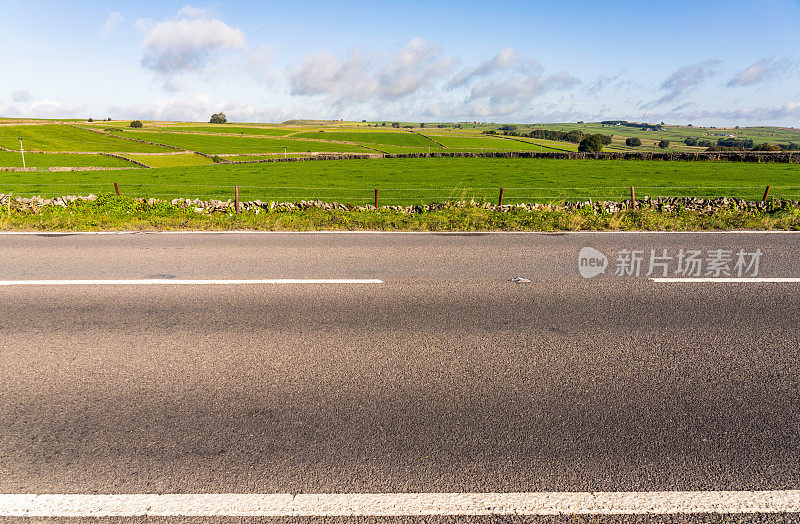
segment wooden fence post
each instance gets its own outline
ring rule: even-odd
[[[117,182],[114,182],[114,186],[116,194],[116,196],[120,196],[120,192],[119,187]]]
[[[500,189],[498,205],[502,206],[503,204],[504,188],[502,187],[500,187]]]
[[[380,189],[376,188],[374,190],[374,203],[376,210],[378,209],[379,199],[379,190]]]
[[[240,212],[240,208],[239,191],[238,185],[235,185],[235,212],[238,213]]]
[[[634,186],[631,186],[630,190],[631,192],[631,204],[632,208],[636,208],[635,190]]]
[[[769,185],[767,185],[762,199],[762,202],[766,202],[770,191],[771,186]]]

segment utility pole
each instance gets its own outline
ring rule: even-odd
[[[20,150],[22,158],[23,168],[26,168],[26,165],[24,155],[24,151],[21,137],[18,137],[18,139],[20,143]]]

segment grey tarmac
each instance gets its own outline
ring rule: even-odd
[[[589,281],[577,274],[578,251],[587,245],[609,254],[624,249],[762,249],[761,277],[800,277],[799,234],[378,234],[194,234],[62,235],[0,235],[0,280],[104,279],[380,279],[382,284],[355,285],[9,286],[0,292],[0,493],[428,493],[777,490],[800,490],[799,283],[656,283],[646,278],[615,277],[612,270]],[[508,282],[513,276],[531,279],[530,283]]]

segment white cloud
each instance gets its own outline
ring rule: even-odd
[[[340,59],[327,52],[306,56],[295,70],[290,73],[289,78],[292,95],[307,96],[327,95],[333,102],[349,101],[366,102],[372,98],[376,92],[378,84],[370,70],[371,66],[370,61],[359,49],[353,49],[344,60]]]
[[[155,23],[142,19],[137,22],[137,27],[146,32],[142,45],[143,56],[141,62],[143,67],[164,76],[168,76],[178,73],[200,72],[213,63],[218,54],[228,50],[243,50],[247,48],[244,35],[241,31],[216,18],[211,17],[207,10],[184,6],[175,19]]]
[[[499,71],[507,70],[519,62],[519,56],[514,49],[509,47],[504,49],[493,58],[485,61],[476,67],[465,67],[448,82],[448,88],[454,88],[464,86],[476,78],[491,75]],[[536,61],[531,63],[536,67],[540,67]]]
[[[471,89],[470,94],[465,103],[475,116],[484,118],[491,117],[500,117],[525,111],[535,98],[549,92],[567,90],[580,84],[580,80],[562,71],[549,76],[532,75],[484,80],[478,83]]]
[[[15,100],[16,104],[8,105],[4,105],[0,104],[0,114],[10,117],[53,118],[82,118],[90,116],[86,114],[85,108],[78,106],[48,99],[34,100],[31,96],[23,101]]]
[[[329,103],[339,107],[346,105],[399,100],[417,93],[424,88],[430,86],[453,68],[454,60],[443,56],[439,46],[427,45],[422,39],[414,38],[395,54],[368,55],[357,48],[351,50],[345,58],[341,59],[326,52],[307,56],[296,69],[289,72],[291,94],[301,96],[326,96]]]
[[[107,35],[111,34],[115,29],[125,21],[124,16],[120,13],[115,11],[110,13],[103,24],[102,29],[102,34]]]
[[[792,67],[794,64],[787,60],[779,60],[761,59],[740,72],[736,75],[727,83],[727,87],[744,86],[748,86],[766,81],[776,76],[780,73]]]
[[[415,38],[408,43],[398,54],[382,71],[379,77],[382,98],[393,99],[404,97],[415,93],[421,88],[430,84],[444,74],[450,71],[455,64],[453,59],[442,57],[440,47],[435,45],[429,46],[420,38]]]
[[[168,120],[207,122],[212,114],[219,112],[225,113],[229,121],[258,122],[277,122],[289,119],[294,115],[284,107],[268,108],[256,108],[248,104],[225,101],[215,101],[210,94],[196,93],[180,97],[160,98],[141,104],[125,106],[113,106],[109,108],[109,113],[125,119]]]
[[[32,94],[27,90],[16,90],[11,93],[12,100],[15,102],[30,102],[33,98]]]
[[[218,16],[218,13],[209,8],[199,8],[189,5],[184,5],[178,12],[178,17],[195,18],[206,18],[211,17]]]
[[[645,108],[657,106],[669,102],[675,101],[689,92],[699,85],[708,78],[716,74],[720,61],[718,60],[710,59],[693,64],[681,67],[661,83],[660,89],[668,92],[660,98],[644,105]]]

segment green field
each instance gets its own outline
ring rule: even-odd
[[[222,156],[223,159],[232,162],[239,162],[272,160],[284,158],[284,154],[279,152],[278,154],[252,155],[226,155]],[[291,158],[308,157],[308,153],[286,153],[285,158]]]
[[[207,154],[234,153],[273,153],[283,152],[285,147],[288,152],[369,152],[370,150],[356,145],[285,139],[271,138],[242,137],[180,133],[158,133],[138,132],[134,135],[140,139],[178,147]]]
[[[503,150],[524,151],[552,151],[556,150],[567,151],[577,151],[577,145],[564,142],[540,141],[532,139],[522,138],[515,139],[461,136],[433,136],[431,137],[443,144],[449,149]]]
[[[204,156],[192,153],[169,155],[132,155],[125,157],[144,164],[153,168],[199,166],[213,164],[213,160]]]
[[[99,171],[0,173],[0,192],[49,195],[98,193],[110,190],[116,180],[129,195],[164,197],[210,197],[227,199],[234,185],[240,185],[242,199],[283,200],[319,199],[356,203],[370,202],[375,187],[380,188],[382,204],[418,203],[467,198],[496,200],[499,187],[504,187],[506,202],[626,198],[631,184],[637,187],[637,196],[733,196],[759,200],[766,185],[772,185],[772,196],[800,199],[800,168],[799,164],[528,159],[473,158],[344,160],[236,165],[216,164],[209,158],[191,153],[167,155],[146,154],[176,151],[54,123],[35,125],[0,125],[0,145],[15,150],[19,147],[17,137],[23,137],[25,148],[64,151],[112,151],[134,153],[127,157],[155,168],[105,172]],[[481,135],[481,131],[499,127],[495,124],[467,126],[463,129],[419,128],[432,138],[401,130],[366,128],[357,123],[332,124],[324,122],[317,126],[305,123],[302,129],[181,123],[159,123],[158,131],[125,131],[119,135],[162,143],[235,161],[247,161],[282,158],[285,147],[289,156],[308,156],[311,152],[375,154],[374,148],[391,154],[441,152],[576,151],[575,143],[523,138],[510,139]],[[44,170],[50,167],[136,167],[123,160],[100,155],[26,153],[26,165]],[[519,126],[520,133],[536,127],[614,134],[613,142],[606,150],[627,150],[622,133],[648,135],[640,150],[658,150],[652,145],[658,132],[597,124],[545,124]],[[738,131],[787,139],[797,131],[784,128],[750,128]],[[664,131],[673,141],[683,133],[721,133],[725,130],[668,126]],[[19,152],[0,152],[0,167],[22,167]],[[98,128],[121,122],[95,122]],[[366,147],[340,142],[358,142]]]
[[[189,126],[185,125],[181,126],[165,125],[161,126],[149,125],[144,125],[143,131],[151,130],[156,131],[179,132],[190,132],[220,134],[236,134],[260,136],[283,136],[298,132],[298,129],[274,128],[268,128],[244,126],[230,126],[226,124],[215,125],[207,124],[205,125]],[[127,132],[134,133],[130,136],[136,138],[136,133],[141,132],[130,128],[122,128]]]
[[[359,131],[346,132],[332,131],[318,132],[304,132],[293,135],[296,138],[309,138],[327,140],[353,142],[369,145],[420,146],[426,146],[439,147],[436,143],[424,137],[414,133],[406,132],[393,132],[389,131],[381,132]]]
[[[587,134],[600,133],[622,138],[622,143],[626,137],[638,137],[644,142],[657,142],[663,139],[671,141],[670,149],[682,148],[683,140],[690,137],[709,140],[715,144],[718,138],[736,137],[734,138],[752,139],[757,143],[766,142],[772,144],[782,143],[787,144],[792,142],[800,143],[800,130],[789,128],[762,127],[724,128],[709,128],[669,125],[665,126],[661,131],[651,130],[644,130],[632,127],[595,123],[555,123],[551,124],[534,124],[518,126],[517,132],[528,132],[534,128],[564,131],[578,130]]]
[[[506,202],[602,199],[621,199],[629,196],[629,186],[637,186],[637,196],[728,196],[759,200],[767,183],[772,186],[771,194],[777,197],[800,199],[800,182],[798,165],[701,162],[560,160],[548,159],[456,159],[399,159],[328,161],[226,165],[117,171],[111,172],[36,173],[33,181],[31,173],[0,173],[0,184],[5,192],[48,195],[100,193],[110,191],[117,180],[125,194],[165,198],[180,197],[212,197],[226,200],[231,197],[234,185],[239,185],[242,198],[283,201],[318,199],[355,203],[369,203],[377,186],[382,204],[405,204],[469,198],[496,200],[499,187],[504,187]]]
[[[138,168],[136,165],[121,159],[103,155],[58,153],[54,154],[46,153],[25,153],[25,163],[27,167],[45,168],[56,167],[119,167]],[[20,153],[14,152],[6,152],[0,151],[0,167],[22,167],[22,159]]]
[[[65,125],[53,124],[42,124],[38,125],[0,126],[0,147],[17,151],[20,146],[18,138],[22,138],[24,150],[35,150],[59,152],[163,152],[171,150],[167,148],[120,139],[102,134]]]

